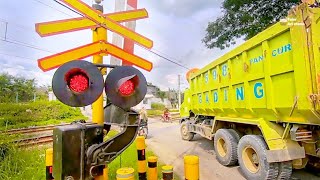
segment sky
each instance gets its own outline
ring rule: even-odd
[[[91,30],[85,30],[41,38],[35,31],[35,23],[79,17],[79,15],[60,5],[53,0],[22,0],[24,1],[0,0],[0,73],[5,72],[16,76],[20,76],[28,78],[36,78],[38,85],[51,85],[52,77],[55,71],[42,72],[37,65],[37,59],[93,42]],[[205,35],[208,22],[213,21],[221,14],[221,6],[222,0],[146,0],[138,0],[138,8],[146,8],[150,18],[137,21],[136,31],[140,34],[147,37],[152,40],[154,45],[152,50],[189,68],[201,68],[213,61],[234,47],[225,50],[215,49],[207,49],[201,41]],[[178,75],[181,75],[181,90],[187,88],[188,84],[185,79],[185,75],[188,70],[167,61],[160,57],[153,54],[137,45],[135,45],[135,54],[144,58],[152,62],[154,69],[150,72],[140,69],[146,77],[147,81],[159,87],[163,90],[174,89],[178,89]],[[104,0],[102,3],[104,7],[104,13],[110,13],[114,11],[115,0]],[[112,42],[112,37],[111,32],[108,32],[108,41]],[[104,56],[104,63],[109,63],[109,56]],[[82,0],[91,6],[93,0]],[[92,56],[84,60],[92,61]]]

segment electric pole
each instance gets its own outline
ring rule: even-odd
[[[180,75],[178,75],[178,107],[180,113],[181,96],[180,85]]]

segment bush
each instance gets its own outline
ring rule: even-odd
[[[87,119],[87,118],[83,116],[79,108],[73,108],[63,104],[58,101],[37,101],[39,102],[25,103],[0,103],[0,130],[5,129],[17,128],[24,127],[40,125],[55,124],[65,122],[70,122],[74,120]]]
[[[165,109],[165,105],[160,103],[152,103],[151,106],[152,109],[157,110],[164,110]]]

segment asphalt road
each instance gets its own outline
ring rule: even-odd
[[[225,167],[219,164],[215,157],[215,153],[213,150],[213,145],[212,141],[205,139],[198,135],[196,135],[192,141],[185,141],[181,139],[180,132],[180,126],[178,122],[168,123],[162,123],[159,119],[149,118],[149,133],[148,138],[146,141],[147,147],[151,149],[158,155],[159,159],[163,162],[174,166],[174,171],[179,175],[181,179],[184,179],[183,155],[190,154],[199,156],[200,162],[200,180],[243,180],[245,179],[242,175],[238,166],[232,167]],[[305,180],[320,180],[320,178],[314,175],[303,170],[294,170],[292,179],[299,180],[297,179]]]

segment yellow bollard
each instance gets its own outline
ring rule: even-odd
[[[188,156],[184,156],[184,163],[185,175],[185,179],[188,180],[199,180],[199,158],[198,156],[190,155],[186,155]]]
[[[117,170],[116,175],[117,173],[116,178],[118,180],[134,180],[134,169],[132,168],[121,168]]]
[[[52,174],[53,158],[53,148],[50,148],[46,150],[45,156],[46,162],[45,160],[46,168],[46,180],[52,180],[54,179]]]
[[[138,157],[138,170],[139,180],[147,180],[146,173],[146,163],[145,146],[145,140],[144,136],[138,136],[136,140],[137,151]]]
[[[157,180],[157,157],[155,156],[152,156],[148,157],[148,180]]]
[[[166,166],[162,166],[162,172],[163,180],[173,180],[173,166],[169,165],[164,165]]]

